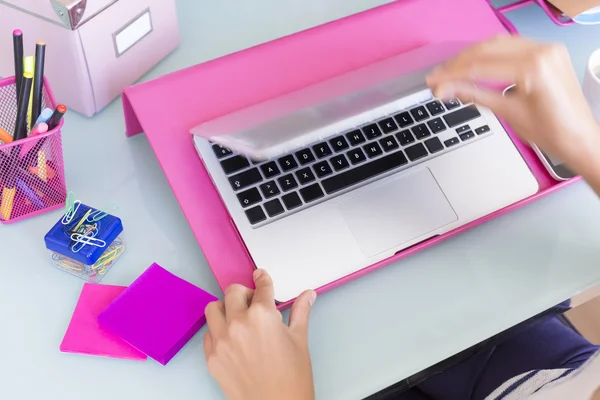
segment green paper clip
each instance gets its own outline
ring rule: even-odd
[[[67,225],[71,222],[75,215],[81,203],[79,200],[75,200],[75,194],[71,191],[67,194],[65,209],[65,213],[62,220],[62,225]]]
[[[108,211],[103,210],[105,209],[98,209],[90,214],[87,218],[87,221],[91,223],[92,222],[97,222],[99,221],[118,209],[118,205],[116,203],[113,203],[106,208]]]

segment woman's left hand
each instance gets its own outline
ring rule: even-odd
[[[233,285],[227,288],[224,301],[210,303],[205,310],[209,329],[205,336],[205,353],[209,370],[229,400],[278,400],[284,398],[290,400],[314,400],[313,378],[308,346],[308,322],[310,309],[317,295],[313,290],[302,293],[296,300],[291,310],[289,327],[282,322],[282,316],[275,306],[272,280],[265,270],[257,270],[254,274],[256,290],[252,290],[240,285]]]

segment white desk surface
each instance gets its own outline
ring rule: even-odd
[[[600,282],[600,202],[585,184],[578,184],[402,262],[321,296],[317,301],[311,318],[310,341],[318,399],[358,399],[384,388],[524,320]],[[52,268],[42,237],[59,218],[59,211],[0,229],[0,399],[88,400],[171,399],[183,400],[220,399],[223,395],[207,373],[202,347],[203,330],[165,367],[151,360],[144,363],[62,354],[58,348],[84,281]],[[157,262],[174,273],[218,295],[222,295],[144,135],[125,139],[121,101],[116,101],[91,120],[71,112],[64,129],[64,147],[68,185],[82,201],[100,207],[116,200],[120,206],[117,214],[124,220],[128,250],[102,283],[128,285],[153,262]],[[230,2],[178,0],[182,46],[148,75],[154,77],[385,3],[386,0],[343,0],[288,2],[273,0]],[[600,27],[557,28],[535,6],[509,14],[523,35],[544,40],[559,40],[567,42],[580,77],[590,51],[600,46]]]

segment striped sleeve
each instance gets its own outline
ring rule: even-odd
[[[569,375],[574,369],[558,369],[554,370],[535,370],[520,375],[506,382],[486,398],[486,400],[517,400],[526,399],[547,384],[558,380]]]
[[[578,369],[567,369],[537,370],[526,372],[507,381],[488,396],[485,400],[526,400],[549,399],[563,399],[566,392],[569,393],[569,398],[587,400],[591,394],[598,388],[600,388],[600,353],[596,353],[588,362]],[[575,392],[582,396],[574,396]]]

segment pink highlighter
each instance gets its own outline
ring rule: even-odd
[[[48,125],[45,123],[40,123],[32,130],[29,136],[30,137],[36,136],[36,135],[44,133],[48,131]]]

